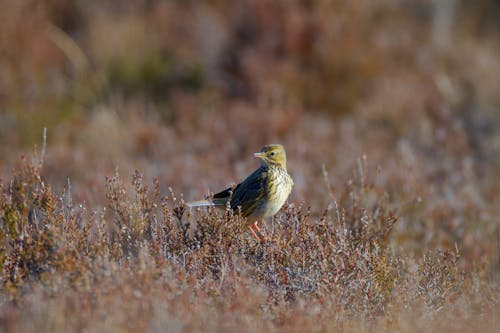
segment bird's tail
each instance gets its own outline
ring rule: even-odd
[[[195,201],[186,203],[186,206],[191,207],[189,208],[198,207],[219,206],[224,206],[225,204],[225,203],[217,201],[203,200],[198,200],[200,201]]]

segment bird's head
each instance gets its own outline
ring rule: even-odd
[[[286,169],[286,155],[284,147],[280,144],[270,144],[263,147],[260,152],[253,155],[261,160],[261,164],[269,166],[278,166]]]

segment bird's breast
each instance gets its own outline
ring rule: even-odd
[[[262,200],[261,204],[251,215],[251,217],[259,219],[270,217],[275,215],[281,208],[287,199],[292,190],[293,185],[293,181],[285,169],[268,169],[267,179],[266,194],[265,193],[266,200]]]

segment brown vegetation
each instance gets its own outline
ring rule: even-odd
[[[500,62],[499,7],[494,1],[459,2],[403,1],[208,1],[150,1],[124,2],[20,1],[3,3],[0,18],[0,322],[1,331],[307,331],[492,331],[498,326],[500,271]],[[258,165],[250,155],[271,141],[284,143],[296,186],[286,206],[264,227],[268,242],[259,245],[246,230],[242,218],[228,211],[190,210],[183,204],[242,179]],[[41,136],[47,127],[47,143]]]

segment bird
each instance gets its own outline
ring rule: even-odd
[[[222,208],[227,207],[234,211],[239,213],[247,219],[247,227],[255,239],[261,242],[266,241],[258,225],[259,221],[275,215],[281,208],[286,201],[290,194],[294,185],[294,181],[287,171],[286,158],[286,153],[282,144],[269,144],[253,155],[260,160],[260,167],[235,187],[230,187],[213,195],[203,200],[196,201],[185,203],[189,207],[196,207],[213,206]]]

